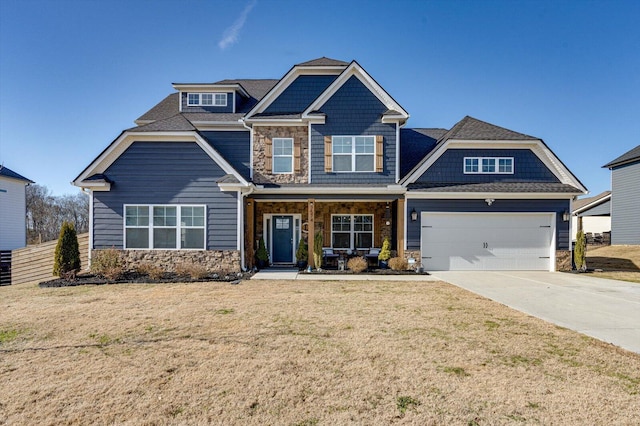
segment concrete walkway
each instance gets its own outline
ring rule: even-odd
[[[640,354],[640,284],[598,278],[588,275],[531,271],[497,272],[459,272],[448,271],[432,273],[435,277],[528,314]]]

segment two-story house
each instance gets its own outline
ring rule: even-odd
[[[640,245],[640,144],[602,167],[611,169],[611,205],[610,209],[611,221],[611,243],[615,245]]]
[[[237,269],[253,266],[258,238],[264,238],[272,264],[293,264],[299,239],[306,237],[312,246],[314,234],[322,232],[324,246],[340,253],[362,253],[381,246],[384,237],[389,237],[397,256],[413,257],[428,270],[457,269],[551,269],[570,258],[570,216],[572,199],[587,190],[541,140],[466,116],[451,129],[407,129],[408,112],[357,63],[322,58],[294,65],[280,80],[225,80],[214,83],[174,83],[176,91],[135,121],[138,126],[124,131],[73,181],[75,185],[91,190],[91,249],[118,247],[133,262],[148,258],[170,265],[183,258],[204,263],[210,267]]]

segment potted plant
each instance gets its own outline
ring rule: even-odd
[[[296,252],[297,266],[299,270],[303,270],[306,268],[308,261],[308,248],[306,242],[303,237],[301,237],[298,246],[298,248]]]
[[[313,257],[315,266],[317,270],[321,270],[322,261],[323,257],[323,240],[322,231],[318,231],[314,236]]]
[[[386,236],[383,242],[382,247],[378,256],[379,262],[379,267],[383,269],[387,269],[388,267],[388,261],[391,256],[390,243],[389,238],[387,237]]]
[[[261,269],[267,266],[268,266],[269,260],[268,252],[267,252],[264,240],[261,236],[259,243],[258,249],[256,253],[256,259],[258,268]]]

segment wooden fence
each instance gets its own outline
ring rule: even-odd
[[[11,264],[11,283],[16,284],[45,281],[57,278],[52,274],[53,269],[55,248],[57,244],[57,240],[41,243],[12,251]],[[88,269],[88,246],[89,240],[88,233],[78,234],[78,239],[81,262],[81,267],[83,271]]]

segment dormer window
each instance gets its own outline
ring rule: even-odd
[[[510,157],[464,157],[464,174],[514,174],[514,164],[513,166],[514,159]]]
[[[187,106],[218,106],[223,107],[227,106],[227,93],[187,93]]]

